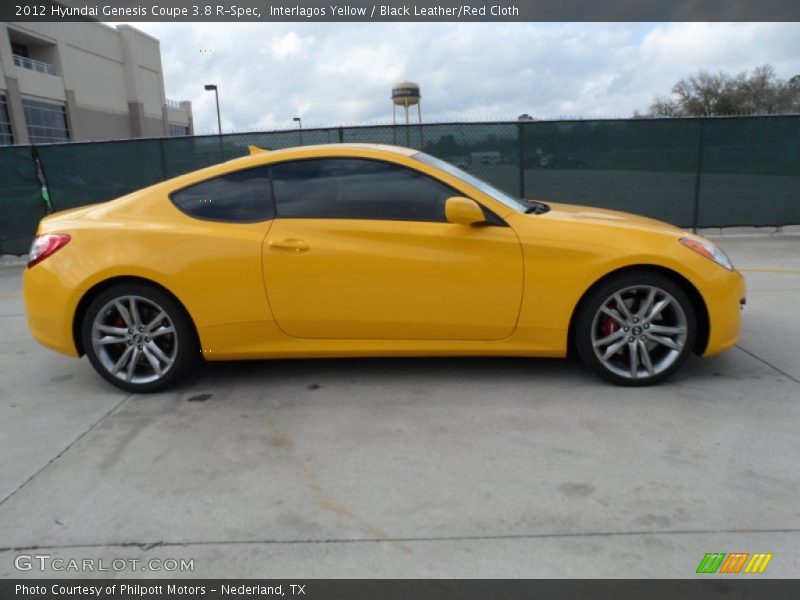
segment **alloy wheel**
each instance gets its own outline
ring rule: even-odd
[[[593,320],[591,330],[591,342],[595,355],[604,368],[620,377],[631,380],[653,377],[670,368],[680,357],[687,343],[688,329],[686,314],[678,301],[665,290],[653,285],[637,285],[621,289],[613,293],[602,303]]]
[[[103,306],[92,323],[91,338],[94,351],[101,364],[111,376],[122,381],[137,384],[154,382],[165,376],[174,365],[178,352],[178,337],[175,326],[165,310],[152,300],[137,295],[125,295],[113,299]]]

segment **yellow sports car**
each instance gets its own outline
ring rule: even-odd
[[[86,354],[96,370],[111,383],[127,391],[150,392],[176,384],[201,358],[213,360],[313,357],[483,355],[563,357],[573,350],[592,371],[619,385],[648,385],[664,379],[678,368],[691,352],[709,356],[731,347],[738,339],[745,283],[724,253],[709,241],[662,222],[607,210],[518,199],[442,160],[411,149],[381,145],[339,144],[268,151],[251,148],[251,155],[174,178],[108,202],[54,214],[42,219],[24,276],[24,293],[29,326],[35,338],[47,347],[75,357]]]

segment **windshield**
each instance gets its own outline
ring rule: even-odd
[[[524,212],[527,207],[521,200],[511,195],[504,192],[484,181],[465,171],[447,162],[421,152],[413,155],[414,158],[424,163],[439,169],[462,180],[466,183],[500,202],[512,209]]]

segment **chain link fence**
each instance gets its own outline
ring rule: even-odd
[[[511,193],[530,198],[610,208],[650,216],[683,227],[777,226],[800,224],[800,116],[780,116],[680,119],[584,120],[561,121],[472,123],[345,127],[172,138],[0,147],[0,254],[26,253],[40,218],[46,214],[48,200],[55,211],[108,200],[153,183],[248,153],[248,144],[270,149],[325,143],[358,142],[393,144],[416,148],[453,163]],[[42,187],[35,163],[36,154],[48,187]]]

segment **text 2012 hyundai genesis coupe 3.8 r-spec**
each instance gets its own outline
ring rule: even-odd
[[[41,221],[23,280],[29,327],[38,342],[75,358],[85,354],[102,377],[124,390],[139,392],[162,390],[180,380],[200,358],[212,360],[312,357],[486,355],[564,357],[571,348],[591,370],[619,385],[652,385],[675,372],[691,352],[710,356],[736,344],[745,284],[724,253],[707,240],[661,222],[607,210],[520,200],[441,160],[411,149],[374,145],[340,144],[269,151],[252,150],[251,155],[174,178],[108,202],[54,214]]]

